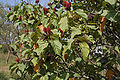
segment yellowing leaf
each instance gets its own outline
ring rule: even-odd
[[[69,80],[76,80],[73,78],[69,78]]]
[[[83,42],[79,44],[81,49],[82,56],[84,61],[86,61],[89,53],[89,45],[85,42]]]
[[[38,26],[38,27],[40,30],[42,34],[43,29],[43,25]]]

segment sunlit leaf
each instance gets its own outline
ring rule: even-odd
[[[89,46],[86,42],[82,42],[80,43],[79,43],[81,50],[82,56],[84,61],[86,61],[89,53]]]

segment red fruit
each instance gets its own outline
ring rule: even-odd
[[[64,37],[64,32],[60,29],[62,28],[57,29],[61,32],[61,37]]]
[[[51,34],[52,32],[50,28],[48,27],[50,26],[47,26],[47,30],[48,34]]]
[[[63,1],[63,6],[66,7],[67,2],[65,1]]]
[[[20,59],[16,59],[16,62],[20,62]]]
[[[56,8],[53,9],[56,11]]]
[[[66,4],[66,9],[68,9],[69,10],[71,6],[71,2],[67,3]]]
[[[36,0],[35,3],[39,3],[39,0]]]
[[[62,39],[64,36],[64,32],[62,32],[61,35]]]
[[[28,29],[24,31],[27,33],[30,31]]]
[[[11,10],[11,8],[8,9]]]
[[[43,7],[43,10],[44,14],[48,13],[49,11],[47,8]]]
[[[62,33],[64,32],[60,29],[62,28],[58,28],[58,30]]]
[[[47,28],[45,27],[44,26],[43,30],[46,34],[47,32]]]
[[[29,3],[26,3],[26,5],[29,5]]]

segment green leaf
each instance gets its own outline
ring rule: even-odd
[[[14,44],[9,45],[15,50],[17,49],[17,46]]]
[[[23,64],[18,64],[19,71],[20,70],[23,72],[25,70],[26,66],[22,63]]]
[[[44,75],[46,76],[43,76],[39,79],[42,80],[48,80],[49,79],[48,75]]]
[[[27,49],[22,52],[22,56],[23,56],[27,53],[31,51],[31,49]]]
[[[81,30],[78,28],[72,27],[71,30],[72,28],[71,38],[74,38],[75,35],[77,35],[81,34]]]
[[[59,40],[51,40],[50,42],[53,49],[56,55],[57,53],[59,56],[62,48],[62,45]]]
[[[12,78],[11,78],[8,80],[16,80]]]
[[[115,4],[117,0],[105,0],[105,1],[110,3],[111,5]]]
[[[120,53],[118,46],[115,46],[115,50],[119,53]]]
[[[104,16],[109,20],[113,22],[116,22],[120,20],[120,18],[118,18],[119,16],[118,12],[112,9],[110,10],[103,10],[103,13],[100,15]]]
[[[2,45],[0,45],[0,48],[2,48]]]
[[[9,17],[10,21],[14,20],[13,19],[14,15],[12,15]]]
[[[38,63],[37,62],[38,58],[36,57],[34,57],[31,62],[32,62],[34,66]]]
[[[67,17],[62,17],[64,18],[61,18],[60,22],[57,24],[60,24],[60,28],[64,31],[63,32],[68,29],[68,21]]]
[[[75,72],[74,77],[82,77],[77,73],[76,74]]]
[[[65,80],[68,80],[69,76],[69,73],[67,73]]]
[[[89,28],[94,30],[99,29],[94,25],[87,25],[88,28],[89,26]]]
[[[64,46],[63,49],[64,47],[63,53],[64,55],[66,51],[71,48],[71,45],[74,40],[75,39],[70,38],[72,39],[68,40],[67,45]]]
[[[28,20],[28,24],[29,23],[33,24],[35,20]]]
[[[39,48],[38,48],[35,50],[34,51],[38,54],[36,55],[40,55],[48,45],[48,43],[42,40],[38,40],[37,42],[39,46]]]
[[[22,74],[20,71],[17,71],[17,73],[21,78]]]
[[[86,42],[82,42],[80,43],[79,43],[81,50],[82,56],[84,61],[86,61],[89,53],[89,46]]]
[[[85,13],[84,12],[82,9],[77,9],[76,12],[78,14],[82,17],[86,19],[88,18],[88,15]]]
[[[12,69],[13,65],[14,66],[16,67],[16,63],[14,63],[9,66],[9,70]]]

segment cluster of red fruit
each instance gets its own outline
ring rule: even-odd
[[[52,32],[49,26],[46,27],[48,28],[44,27],[43,30],[47,35],[50,35]]]
[[[47,8],[43,7],[43,13],[45,14],[49,12],[49,10]]]
[[[66,7],[67,10],[70,10],[71,4],[71,2],[63,1],[63,6]]]

